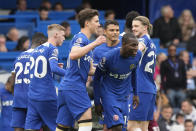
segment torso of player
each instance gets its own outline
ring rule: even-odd
[[[141,56],[141,52],[137,54],[136,57],[122,58],[124,57],[120,56],[120,48],[116,48],[116,49],[109,51],[106,55],[105,61],[107,61],[107,66],[108,68],[104,77],[103,76],[103,81],[101,86],[103,89],[102,91],[103,97],[107,95],[112,95],[119,99],[127,97],[130,93],[131,83],[131,76],[133,69],[135,69],[136,68],[138,63]],[[104,64],[104,57],[102,60],[102,64]]]
[[[80,58],[76,60],[71,60],[69,57],[67,63],[66,73],[65,77],[64,77],[62,82],[61,82],[59,90],[86,90],[86,84],[88,76],[88,75],[90,68],[90,63],[92,60],[92,51],[89,51],[87,54]],[[89,40],[88,39],[84,34],[80,32],[81,33],[76,34],[72,40],[71,42],[72,46],[78,46],[83,47],[89,44]]]
[[[107,43],[102,44],[94,49],[93,54],[93,64],[97,65],[101,59],[104,54],[111,50],[116,48],[121,47],[121,43],[120,41],[117,45],[113,46],[107,46]]]
[[[33,62],[32,63],[32,68],[30,72],[31,80],[30,78],[31,82],[29,86],[29,92],[28,94],[29,98],[42,101],[47,100],[56,100],[56,94],[52,76],[52,71],[51,73],[50,65],[49,61],[52,59],[57,59],[58,61],[58,49],[50,43],[47,42],[43,44],[34,49],[33,53],[32,51],[32,56],[31,58]]]
[[[155,66],[156,62],[156,47],[148,35],[144,35],[143,37],[138,39],[140,43],[141,41],[145,46],[145,48],[143,52],[142,57],[140,61],[139,68],[138,79],[142,82],[138,82],[138,92],[143,92],[156,94],[156,85],[155,85],[153,77],[154,73]]]
[[[20,56],[16,58],[14,66],[14,71],[16,75],[15,77],[14,94],[14,100],[13,107],[23,108],[27,108],[27,95],[29,87],[30,79],[30,71],[31,63],[30,59],[31,53],[33,50],[34,49],[30,49],[22,53],[21,54]]]

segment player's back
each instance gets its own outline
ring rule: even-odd
[[[96,66],[98,64],[104,54],[111,50],[116,48],[121,47],[121,46],[122,45],[120,41],[117,45],[113,46],[107,46],[107,43],[104,43],[94,49],[93,54],[93,62]]]
[[[27,94],[29,89],[30,77],[30,69],[32,62],[30,59],[31,54],[33,50],[34,49],[30,49],[26,51],[21,53],[20,56],[17,57],[14,63],[14,71],[16,75],[15,79],[14,92],[14,100],[13,107],[22,108],[27,108],[27,100],[28,96]]]
[[[103,68],[101,64],[103,64],[103,67],[105,62],[107,63],[105,68],[107,69],[105,76],[103,76],[103,81],[100,87],[104,89],[100,91],[103,97],[111,96],[115,96],[115,98],[119,99],[124,98],[130,94],[131,80],[131,74],[134,69],[136,69],[137,66],[141,57],[141,51],[138,51],[136,56],[134,57],[124,58],[121,56],[120,55],[120,48],[115,48],[117,49],[112,50],[105,54],[105,55],[102,60],[103,61],[99,64],[99,68]]]
[[[145,45],[145,49],[144,49],[142,57],[140,62],[139,69],[138,78],[140,82],[138,82],[138,92],[141,92],[152,93],[156,94],[156,85],[155,85],[153,77],[154,73],[155,66],[156,62],[156,47],[148,35],[144,35],[143,37],[138,39],[139,41]]]
[[[90,61],[92,61],[92,51],[91,51],[87,53],[87,54],[80,58],[76,60],[71,60],[69,56],[67,63],[66,73],[62,81],[61,82],[59,90],[86,90],[86,84],[88,75],[90,68]],[[83,33],[79,32],[79,33],[75,35],[71,42],[72,47],[74,46],[78,46],[82,47],[87,45],[89,44],[89,40],[88,39]]]
[[[56,100],[56,94],[55,87],[53,81],[52,74],[49,61],[52,59],[58,59],[58,49],[50,43],[47,42],[43,44],[34,49],[34,50],[31,57],[32,58],[34,62],[31,66],[33,67],[29,74],[33,75],[32,79],[31,77],[31,82],[29,88],[29,92],[28,94],[29,98],[34,100],[41,101],[52,100]]]

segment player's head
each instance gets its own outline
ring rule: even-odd
[[[131,33],[132,31],[132,23],[133,19],[137,17],[137,16],[141,16],[140,15],[137,11],[133,11],[129,12],[126,16],[126,19],[125,26]]]
[[[98,18],[99,14],[98,11],[94,9],[85,9],[81,11],[80,11],[78,15],[78,21],[80,25],[80,27],[86,29],[90,31],[90,33],[95,34],[97,33],[97,30],[100,25],[99,22],[99,16]]]
[[[65,39],[65,28],[62,26],[58,24],[52,24],[48,26],[48,40],[53,41],[54,42],[56,46],[61,46],[63,42]]]
[[[123,35],[122,40],[122,51],[121,55],[125,57],[134,56],[136,56],[138,49],[138,45],[139,43],[137,39],[133,33],[125,33],[127,34]]]
[[[132,30],[135,36],[139,38],[146,34],[151,34],[152,29],[152,25],[147,17],[143,16],[139,16],[135,18],[134,19],[132,23]]]
[[[111,41],[114,42],[118,40],[119,38],[119,32],[120,34],[119,29],[119,23],[115,20],[107,20],[104,25],[104,33],[106,36],[107,41]]]
[[[40,45],[46,42],[47,42],[47,38],[44,34],[40,32],[36,32],[32,37],[31,48],[35,48]]]

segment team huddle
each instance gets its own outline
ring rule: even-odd
[[[78,16],[78,21],[82,30],[72,38],[71,47],[65,70],[58,62],[58,51],[57,46],[61,46],[65,38],[64,27],[57,24],[48,25],[48,39],[46,40],[45,36],[41,34],[32,39],[32,45],[30,49],[22,53],[16,60],[14,66],[13,75],[15,78],[13,111],[11,125],[16,131],[29,130],[40,130],[43,126],[47,126],[52,131],[68,131],[74,127],[75,122],[78,122],[79,131],[92,131],[92,124],[91,101],[86,90],[86,83],[89,76],[93,78],[94,100],[96,114],[104,118],[102,123],[104,126],[104,130],[121,131],[133,131],[139,129],[143,131],[147,131],[148,127],[149,121],[153,119],[153,113],[155,108],[156,92],[156,87],[153,78],[156,55],[156,48],[149,36],[152,26],[147,18],[143,16],[137,16],[131,21],[132,27],[129,31],[125,32],[120,35],[118,22],[114,20],[109,20],[104,23],[104,32],[105,36],[98,36],[96,40],[91,43],[89,40],[92,34],[96,34],[99,26],[99,15],[97,10],[91,9],[83,9]],[[53,80],[53,73],[64,77],[59,86],[57,95]]]

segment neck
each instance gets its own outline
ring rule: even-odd
[[[54,46],[56,46],[56,43],[54,39],[52,38],[48,38],[48,43],[50,43]]]
[[[90,31],[91,30],[85,29],[87,28],[82,28],[80,32],[81,32],[86,35],[89,40],[91,36],[92,35]]]
[[[110,47],[115,46],[119,43],[119,39],[115,41],[106,40],[107,46]]]
[[[170,20],[170,18],[166,17],[164,17],[165,22],[168,23]]]

